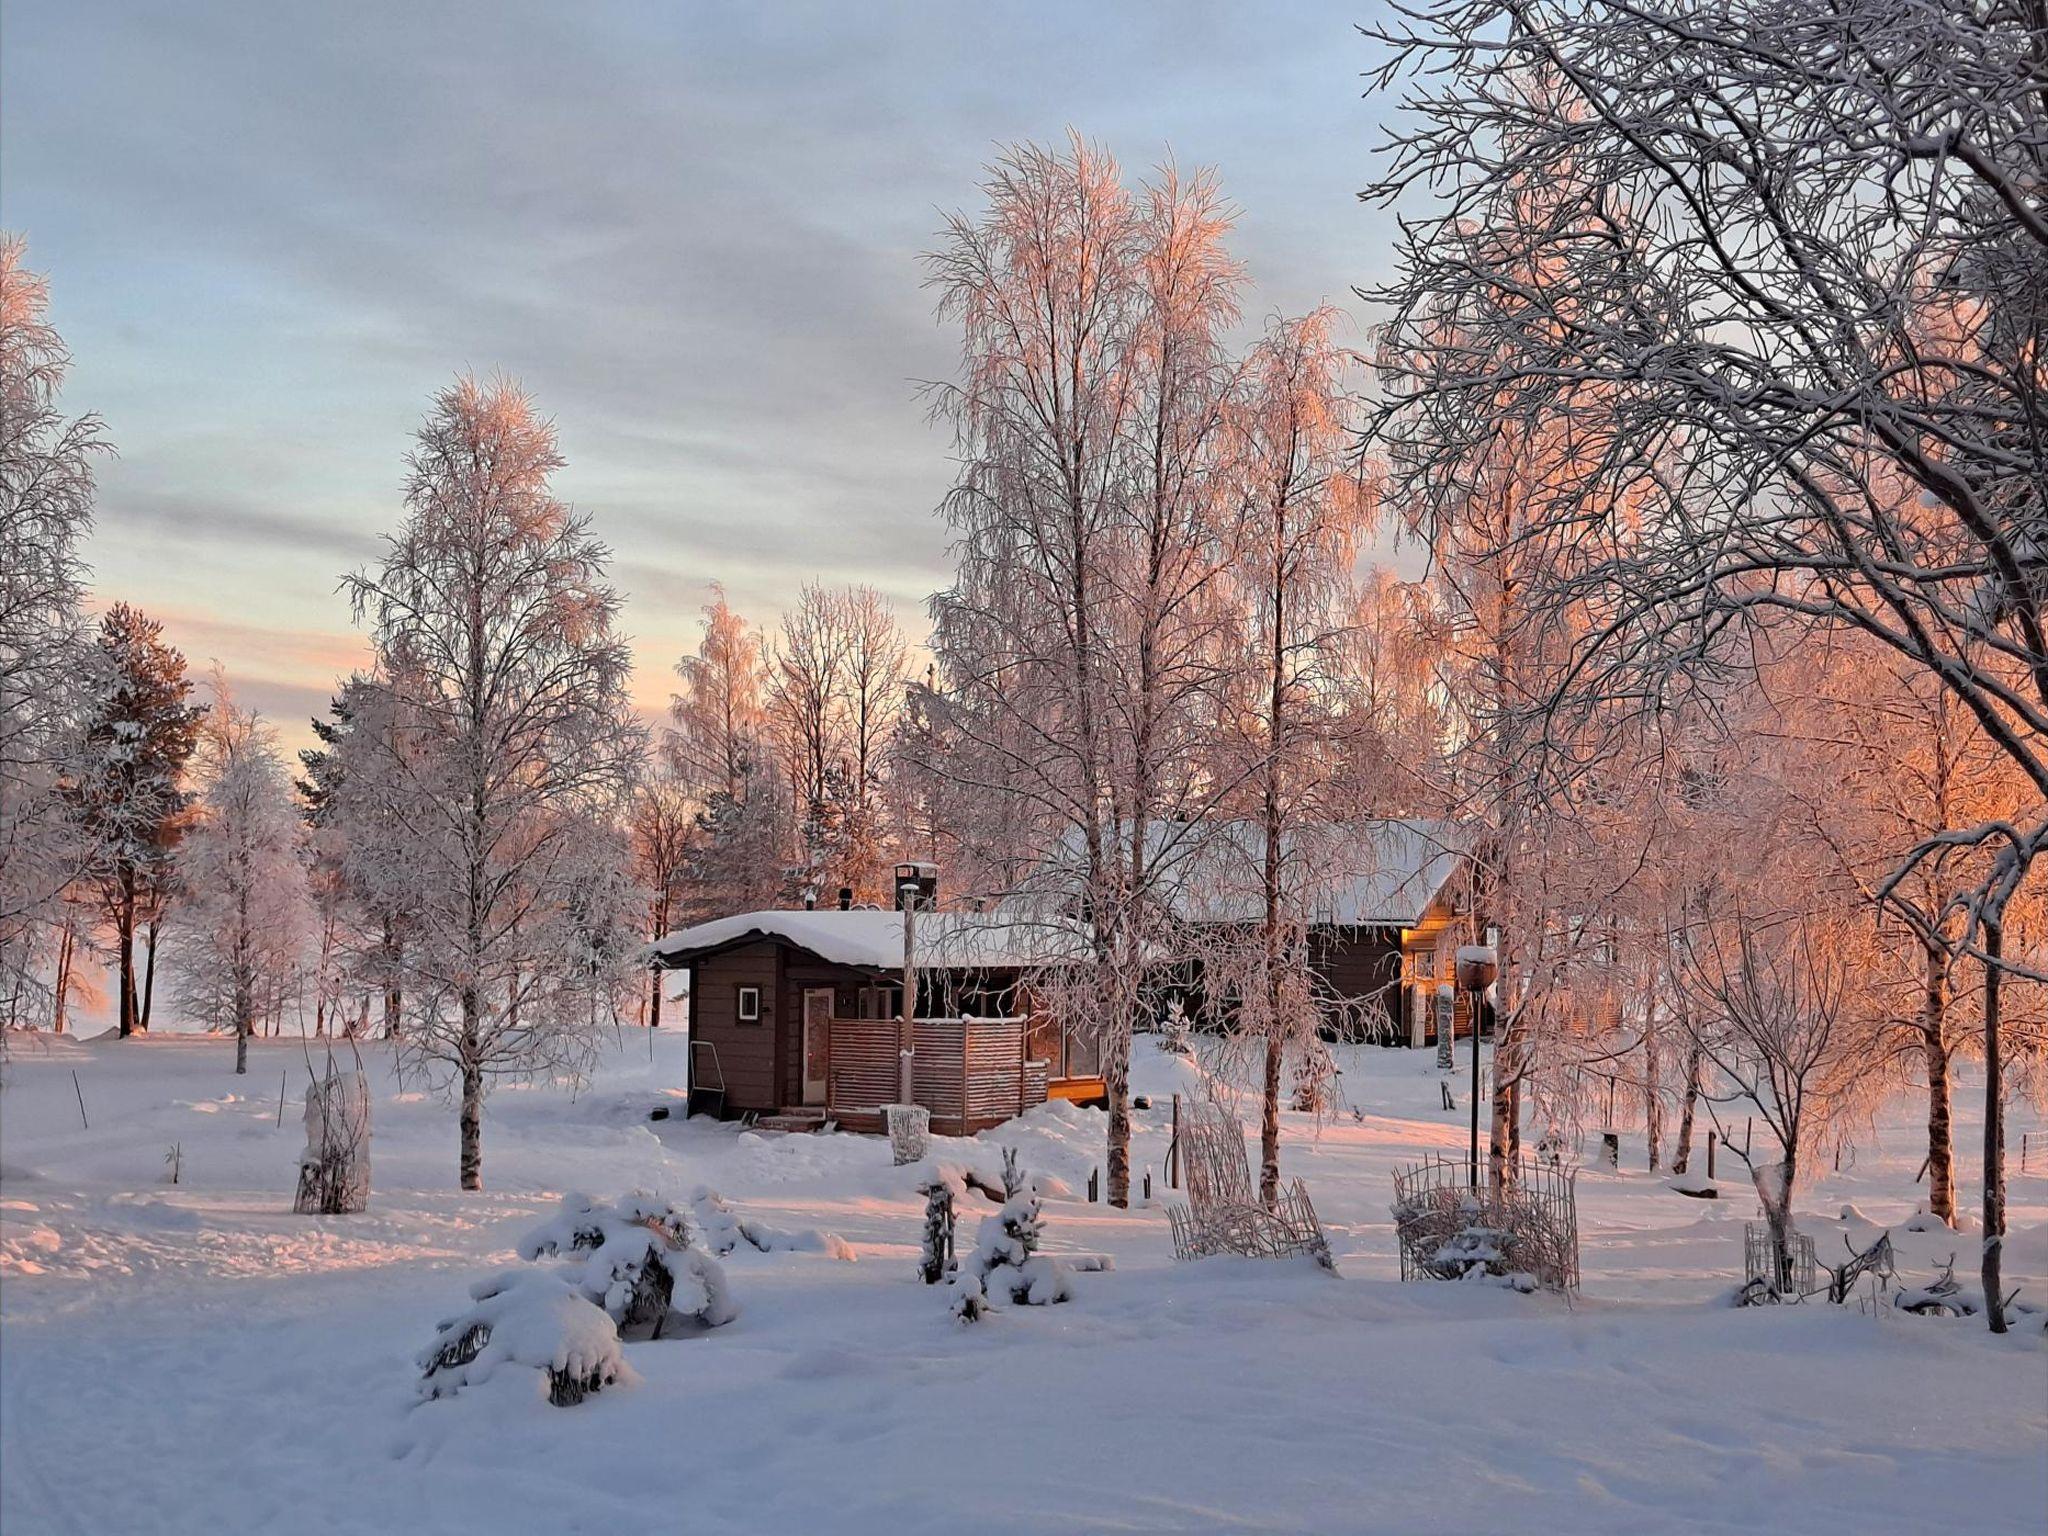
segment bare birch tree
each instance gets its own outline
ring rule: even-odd
[[[1157,883],[1217,790],[1192,770],[1203,694],[1214,686],[1225,613],[1218,596],[1224,562],[1215,467],[1231,385],[1220,334],[1236,317],[1237,270],[1221,246],[1229,219],[1211,178],[1165,173],[1134,199],[1109,155],[1077,140],[1065,151],[1016,147],[990,167],[982,216],[955,215],[926,269],[943,317],[962,326],[962,376],[934,393],[935,409],[955,426],[963,470],[943,509],[957,536],[958,580],[933,600],[936,676],[919,709],[944,751],[926,760],[993,806],[1009,833],[1027,818],[1040,857],[1021,894],[1086,914],[1094,935],[1095,959],[1054,994],[1070,1023],[1099,1036],[1109,1103],[1107,1190],[1113,1203],[1126,1204],[1130,1184],[1127,1061],[1148,973],[1172,947]]]
[[[2032,3],[1929,7],[1909,0],[1710,1],[1453,0],[1369,29],[1388,50],[1377,84],[1408,82],[1410,115],[1370,196],[1387,203],[1427,186],[1436,207],[1404,226],[1397,278],[1380,293],[1392,312],[1391,420],[1429,423],[1402,489],[1427,498],[1433,458],[1464,455],[1500,428],[1573,418],[1598,439],[1527,537],[1566,554],[1565,579],[1535,604],[1583,604],[1587,639],[1545,707],[1594,714],[1663,707],[1696,676],[1717,635],[1773,612],[1856,629],[1946,690],[1972,729],[2034,787],[2033,812],[1947,827],[1899,854],[1883,899],[1908,905],[1906,873],[1937,860],[1959,879],[1919,927],[1940,932],[1954,909],[1954,951],[1983,971],[1986,1026],[1985,1287],[1991,1328],[2004,1330],[1997,1280],[2003,1185],[1999,976],[2039,972],[2002,946],[2004,920],[2048,835],[2048,656],[2043,619],[2048,472],[2038,408],[2048,297],[2048,220],[2041,203],[2048,108],[2040,89],[2041,15]]]
[[[23,1014],[51,940],[61,951],[59,970],[67,972],[77,926],[62,909],[64,893],[87,866],[93,848],[65,807],[60,786],[78,767],[88,642],[79,608],[85,572],[78,548],[90,530],[94,495],[93,459],[110,450],[95,416],[64,418],[57,402],[71,359],[47,318],[47,283],[24,266],[25,244],[19,237],[0,233],[0,1016],[12,1020]],[[51,1013],[61,1019],[65,999],[60,986]]]
[[[587,523],[551,495],[548,480],[561,463],[553,429],[514,384],[462,378],[438,394],[408,458],[407,518],[378,567],[346,578],[359,620],[368,624],[398,708],[384,805],[406,831],[416,884],[411,941],[404,954],[408,1054],[459,1091],[461,1187],[481,1188],[481,1108],[491,1079],[549,1069],[580,1071],[589,1061],[600,1022],[593,998],[617,983],[583,964],[589,821],[613,822],[637,766],[642,741],[625,693],[631,655],[614,628],[619,598],[604,577],[608,554]]]

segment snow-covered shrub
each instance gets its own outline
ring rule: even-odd
[[[306,1146],[301,1156],[294,1210],[300,1214],[351,1214],[366,1211],[370,1192],[370,1097],[367,1079],[362,1070],[346,1073],[331,1065],[325,1079],[308,1087],[305,1110]]]
[[[1183,1057],[1192,1057],[1194,1053],[1191,1029],[1183,1001],[1177,997],[1170,1000],[1158,1025],[1158,1048],[1163,1053]]]
[[[927,1285],[936,1284],[945,1279],[956,1266],[954,1250],[956,1220],[954,1207],[955,1193],[953,1184],[941,1174],[934,1173],[918,1186],[927,1199],[918,1271],[920,1279]]]
[[[1065,1267],[1055,1259],[1038,1253],[1043,1229],[1039,1196],[1018,1168],[1014,1149],[1005,1149],[1003,1170],[1006,1199],[999,1212],[983,1221],[976,1252],[957,1269],[952,1282],[954,1315],[964,1322],[979,1321],[994,1304],[1041,1305],[1069,1301],[1072,1289]]]
[[[690,1224],[684,1213],[657,1196],[635,1191],[606,1207],[584,1194],[567,1194],[555,1217],[526,1235],[517,1247],[522,1258],[564,1257],[566,1276],[582,1296],[603,1309],[626,1336],[660,1337],[671,1320],[720,1327],[737,1315],[722,1268],[710,1254],[692,1245]]]
[[[471,1286],[472,1307],[438,1324],[435,1341],[417,1357],[423,1373],[418,1392],[423,1399],[441,1398],[488,1379],[502,1364],[529,1368],[545,1373],[548,1402],[558,1406],[571,1405],[603,1387],[633,1377],[622,1356],[618,1330],[611,1317],[583,1297],[557,1273],[513,1268]]]
[[[1336,1073],[1335,1064],[1327,1047],[1320,1037],[1312,1033],[1303,1043],[1295,1065],[1293,1107],[1296,1111],[1318,1115],[1326,1114],[1331,1107]]]
[[[778,1228],[737,1214],[717,1192],[701,1185],[692,1195],[692,1210],[705,1248],[723,1257],[744,1245],[761,1252],[790,1251],[820,1252],[833,1259],[852,1262],[857,1258],[850,1244],[836,1234],[815,1229],[792,1231]]]

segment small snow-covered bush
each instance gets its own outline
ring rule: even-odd
[[[1170,1001],[1158,1024],[1158,1048],[1162,1053],[1188,1058],[1195,1055],[1190,1025],[1182,999],[1175,998]]]
[[[839,1235],[814,1229],[790,1231],[738,1215],[717,1192],[701,1185],[692,1195],[692,1211],[701,1232],[704,1246],[721,1257],[735,1251],[743,1244],[759,1252],[792,1251],[819,1252],[839,1261],[853,1262],[857,1258],[851,1246]]]
[[[472,1307],[438,1324],[435,1341],[416,1358],[423,1370],[419,1391],[423,1400],[450,1396],[465,1387],[483,1382],[505,1364],[544,1372],[550,1404],[568,1406],[614,1382],[633,1379],[621,1353],[619,1333],[611,1317],[583,1297],[557,1273],[513,1268],[471,1286]]]
[[[526,1235],[517,1250],[526,1259],[560,1256],[566,1260],[564,1274],[583,1297],[604,1310],[624,1335],[659,1337],[671,1322],[720,1327],[737,1315],[722,1268],[710,1254],[692,1245],[689,1219],[674,1206],[647,1192],[632,1192],[607,1207],[582,1194],[567,1194],[556,1216]]]
[[[957,1269],[952,1282],[954,1315],[964,1322],[979,1321],[993,1305],[1042,1305],[1069,1301],[1072,1287],[1065,1267],[1055,1258],[1038,1253],[1043,1230],[1039,1196],[1018,1168],[1014,1149],[1005,1149],[1003,1171],[1006,1200],[998,1213],[983,1220],[976,1252]]]

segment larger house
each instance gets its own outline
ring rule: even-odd
[[[1311,961],[1325,989],[1331,1029],[1393,1044],[1426,1045],[1437,1040],[1440,1007],[1451,1013],[1456,1034],[1470,1033],[1468,1000],[1451,986],[1456,947],[1480,941],[1483,935],[1474,908],[1474,873],[1469,833],[1457,823],[1441,819],[1377,818],[1353,823],[1329,823],[1297,830],[1283,844],[1281,855],[1290,889],[1306,903]],[[1155,823],[1150,834],[1168,904],[1178,919],[1191,925],[1249,929],[1264,913],[1260,879],[1264,850],[1264,829],[1250,821],[1217,824]]]
[[[882,1106],[901,1099],[900,1022],[904,981],[905,923],[902,911],[846,909],[762,910],[716,919],[671,933],[652,946],[657,966],[688,969],[692,1108],[795,1128],[831,1120],[849,1129],[878,1129]],[[1034,1004],[1033,976],[1074,954],[1083,937],[1071,922],[1013,910],[984,913],[920,911],[915,914],[914,966],[918,989],[913,1056],[913,1100],[928,1107],[937,1133],[963,1136],[999,1123],[1048,1098],[1095,1103],[1105,1095],[1094,1042],[1058,1027]]]

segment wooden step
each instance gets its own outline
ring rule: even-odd
[[[820,1108],[798,1107],[786,1108],[778,1113],[760,1116],[755,1122],[756,1129],[790,1132],[815,1132],[823,1126],[827,1117],[826,1111]]]

